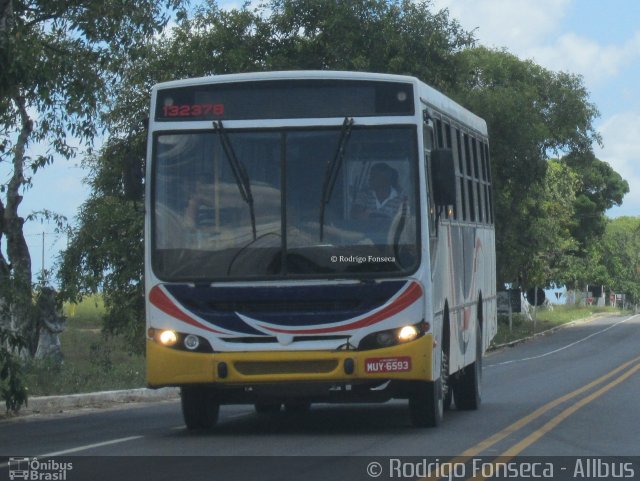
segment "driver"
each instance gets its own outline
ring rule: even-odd
[[[384,163],[377,163],[371,167],[369,178],[369,190],[360,192],[355,201],[352,210],[352,216],[356,219],[379,219],[389,221],[394,218],[402,203],[402,198],[398,184],[398,173],[395,169]]]

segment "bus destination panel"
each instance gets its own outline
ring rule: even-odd
[[[158,90],[155,117],[156,121],[234,120],[256,119],[355,117],[380,116],[410,116],[414,114],[413,86],[408,83],[342,80],[303,79],[299,80],[256,81],[229,83],[217,83]]]

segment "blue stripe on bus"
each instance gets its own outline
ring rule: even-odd
[[[168,284],[163,287],[188,311],[215,326],[247,335],[261,335],[265,334],[248,325],[237,316],[235,312],[269,323],[293,327],[322,325],[345,321],[365,314],[385,304],[406,285],[407,281],[386,281],[388,282],[355,284],[302,286],[230,287],[192,286],[181,284]]]

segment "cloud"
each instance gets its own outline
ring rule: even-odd
[[[580,74],[584,76],[587,84],[597,84],[609,78],[615,77],[620,71],[640,57],[640,30],[634,36],[622,44],[613,44],[603,45],[591,39],[572,33],[563,34],[552,44],[526,49],[524,53],[526,57],[533,58],[539,63],[553,70],[562,70]]]
[[[447,8],[453,18],[457,19],[466,30],[476,29],[476,36],[482,45],[499,48],[506,47],[512,52],[518,55],[522,54],[533,45],[547,42],[560,28],[561,21],[570,7],[572,0],[540,0],[536,1],[526,0],[434,0],[434,6],[436,10]]]
[[[604,148],[596,147],[594,152],[598,158],[608,163],[629,183],[630,191],[625,197],[622,206],[611,209],[608,214],[615,217],[622,215],[639,215],[638,206],[640,206],[640,175],[637,166],[640,161],[640,119],[640,112],[623,112],[607,118],[599,128],[603,138]]]
[[[490,47],[500,48],[505,47],[511,52],[522,58],[532,59],[541,65],[552,70],[561,70],[583,75],[588,83],[599,83],[618,74],[625,66],[640,58],[640,31],[622,44],[604,44],[572,32],[561,32],[563,23],[573,4],[574,0],[482,0],[434,0],[435,9],[448,8],[452,17],[458,20],[465,29],[470,30],[476,29],[475,34],[481,44]]]

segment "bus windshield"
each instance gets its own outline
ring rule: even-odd
[[[155,274],[164,281],[195,281],[298,277],[321,278],[334,277],[349,278],[408,275],[419,265],[418,178],[416,126],[397,126],[369,127],[355,126],[345,135],[344,127],[266,130],[223,130],[159,133],[154,136],[154,163],[152,179],[152,261]]]

